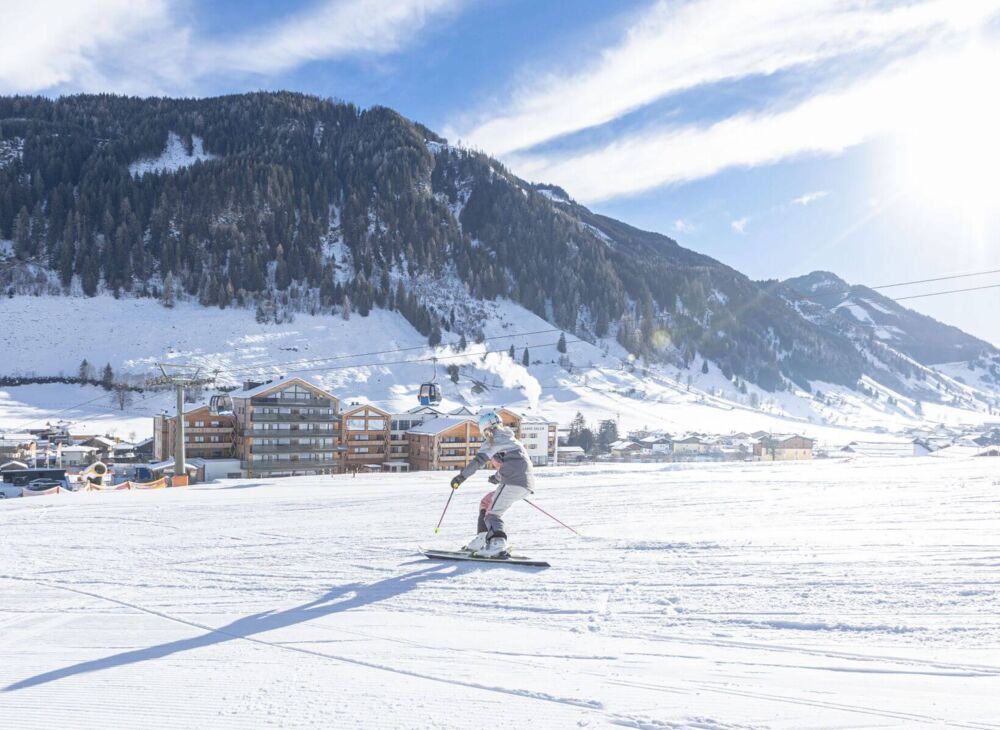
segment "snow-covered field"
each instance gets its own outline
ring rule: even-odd
[[[608,727],[665,728],[1000,727],[1000,476],[995,459],[911,460],[752,464],[577,467],[540,470],[537,503],[584,532],[580,539],[523,503],[509,513],[511,534],[520,551],[552,561],[548,570],[430,562],[415,554],[416,545],[458,546],[472,531],[477,501],[487,485],[480,475],[457,492],[439,537],[432,532],[448,492],[447,473],[235,481],[202,487],[149,492],[81,493],[0,502],[0,728],[197,727]]]
[[[681,434],[692,431],[723,434],[740,431],[798,432],[833,446],[871,437],[870,427],[894,433],[906,426],[938,422],[975,424],[993,419],[989,414],[927,403],[923,419],[882,399],[875,402],[843,387],[819,384],[828,403],[821,403],[807,394],[767,393],[750,386],[745,396],[713,366],[703,375],[698,361],[691,371],[663,368],[622,370],[624,351],[614,343],[603,348],[567,337],[572,372],[559,364],[558,333],[551,324],[509,301],[484,303],[486,344],[469,343],[465,354],[446,346],[459,338],[445,332],[445,345],[433,351],[400,314],[375,309],[369,317],[297,314],[293,323],[259,324],[249,310],[207,308],[183,301],[170,310],[150,299],[104,297],[23,296],[0,299],[0,321],[24,322],[39,337],[27,341],[20,329],[0,330],[0,375],[74,375],[84,357],[99,370],[109,362],[115,371],[139,377],[156,373],[155,362],[195,363],[227,385],[288,374],[298,374],[329,389],[346,403],[359,398],[402,411],[415,405],[419,385],[434,375],[430,357],[438,356],[437,378],[443,387],[446,408],[503,404],[544,415],[567,426],[578,410],[594,425],[599,419],[618,418],[620,431],[645,427]],[[113,432],[122,437],[152,435],[152,414],[174,407],[171,393],[139,396],[122,412],[109,392],[75,385],[37,385],[0,388],[0,429],[20,430],[60,419],[71,420],[73,433]],[[444,371],[451,363],[460,367],[459,384],[453,384]],[[520,363],[526,346],[532,363],[526,370]],[[759,398],[759,408],[749,407],[750,396]],[[515,345],[513,362],[504,352]],[[477,383],[487,388],[476,393]]]

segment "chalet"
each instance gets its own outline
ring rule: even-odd
[[[671,453],[673,444],[672,440],[669,436],[661,435],[648,435],[638,440],[643,452],[652,455],[665,455]]]
[[[66,446],[60,446],[58,452],[58,462],[61,467],[85,467],[97,461],[97,449],[91,446],[77,445],[70,445]]]
[[[695,456],[707,453],[710,445],[697,435],[692,435],[685,438],[674,440],[672,446],[672,451],[675,456],[685,457],[686,456]]]
[[[757,461],[773,461],[812,460],[815,440],[793,434],[788,435],[768,435],[755,443],[753,449],[753,458]]]
[[[558,453],[558,464],[570,464],[582,462],[587,458],[586,454],[582,447],[576,446],[560,446]]]
[[[5,461],[9,459],[29,460],[33,460],[36,454],[38,445],[38,441],[37,437],[29,433],[20,433],[8,432],[6,433],[0,433],[0,461]]]
[[[609,445],[613,456],[619,458],[637,456],[642,452],[642,447],[636,442],[628,440],[620,440]]]
[[[343,412],[342,417],[344,428],[344,468],[348,471],[366,470],[371,471],[380,470],[390,457],[389,449],[392,414],[371,404],[354,403]]]
[[[465,466],[472,458],[480,447],[482,439],[476,422],[472,418],[444,417],[426,421],[408,431],[409,451],[408,460],[412,471],[456,470]]]
[[[112,438],[105,436],[93,436],[81,442],[85,446],[93,446],[96,450],[95,454],[98,461],[110,461],[117,442]]]
[[[283,379],[262,384],[246,383],[244,389],[230,394],[236,426],[240,436],[237,442],[237,454],[248,477],[259,476],[329,474],[342,472],[341,421],[338,398],[299,377],[288,377]]]

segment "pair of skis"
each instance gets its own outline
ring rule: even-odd
[[[465,561],[513,565],[533,567],[551,567],[548,562],[508,553],[500,556],[492,557],[479,556],[467,550],[451,551],[420,548],[420,553],[429,559]]]

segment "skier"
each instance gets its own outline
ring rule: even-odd
[[[483,445],[472,461],[461,470],[451,481],[451,487],[456,490],[465,480],[479,469],[490,463],[498,471],[488,479],[498,487],[481,499],[477,536],[464,548],[482,557],[500,557],[507,553],[506,535],[503,514],[516,502],[534,493],[534,478],[531,461],[527,456],[525,448],[516,438],[513,431],[504,425],[499,415],[494,411],[486,411],[479,416],[478,425],[484,439]]]

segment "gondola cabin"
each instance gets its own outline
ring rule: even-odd
[[[420,405],[427,406],[435,406],[441,403],[441,394],[440,387],[434,382],[422,384],[419,391],[418,400]]]

